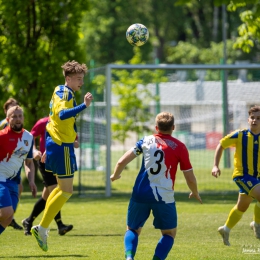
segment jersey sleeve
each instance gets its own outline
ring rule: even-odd
[[[42,131],[43,128],[44,130],[46,126],[46,122],[45,122],[42,120],[38,120],[35,124],[31,130],[31,134],[35,137],[37,137],[41,135]]]
[[[236,146],[237,141],[239,136],[239,131],[235,131],[231,133],[222,138],[220,141],[221,146],[225,149],[229,147],[233,147]]]
[[[31,146],[28,154],[27,155],[26,159],[33,159],[33,150],[34,140],[32,140]]]
[[[86,108],[86,107],[85,103],[83,103],[75,107],[69,109],[65,109],[60,111],[59,114],[60,119],[63,120],[67,119],[71,117],[74,117],[79,113]]]
[[[141,141],[140,139],[132,149],[132,152],[137,156],[138,156],[143,153],[142,144],[143,146],[143,140],[145,139],[141,139]]]
[[[7,120],[6,119],[6,118],[0,121],[0,130],[4,129],[8,124]]]
[[[187,171],[192,169],[192,166],[190,162],[188,149],[187,149],[185,145],[183,145],[181,153],[180,162],[180,167],[181,171]]]

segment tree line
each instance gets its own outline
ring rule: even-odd
[[[117,0],[80,0],[76,1],[64,0],[41,1],[31,0],[0,0],[0,56],[1,60],[0,73],[0,93],[2,97],[2,105],[11,96],[17,99],[25,109],[26,118],[25,125],[28,130],[41,117],[48,115],[51,96],[55,86],[64,83],[61,67],[67,60],[76,60],[89,65],[91,60],[95,61],[96,66],[102,66],[109,63],[121,62],[128,63],[135,55],[134,48],[126,41],[125,36],[126,29],[132,24],[138,22],[146,25],[150,33],[150,40],[139,49],[141,53],[143,63],[154,63],[156,58],[163,63],[218,63],[223,54],[222,29],[222,9],[224,4],[227,16],[228,62],[232,63],[236,60],[243,59],[259,62],[259,57],[260,7],[259,1],[248,0],[244,1],[238,0],[229,1],[225,0],[175,0],[145,0],[141,1],[133,0],[129,1]],[[0,116],[4,118],[4,113],[0,110]]]

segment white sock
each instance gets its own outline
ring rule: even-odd
[[[230,231],[230,230],[225,224],[224,226],[224,231],[229,233]]]

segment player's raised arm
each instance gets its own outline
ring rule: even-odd
[[[130,149],[119,159],[115,167],[114,172],[110,177],[111,181],[114,181],[120,178],[121,178],[121,174],[124,169],[128,163],[130,163],[134,158],[135,160],[136,156],[133,152],[132,149]]]
[[[87,107],[88,107],[93,99],[93,97],[91,93],[87,92],[84,97],[84,102]]]

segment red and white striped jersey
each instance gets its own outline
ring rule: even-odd
[[[7,179],[13,179],[20,175],[20,171],[22,167],[24,160],[28,158],[28,159],[33,158],[33,137],[31,133],[24,129],[19,133],[13,131],[9,126],[4,129],[0,131],[0,181],[4,181]]]

